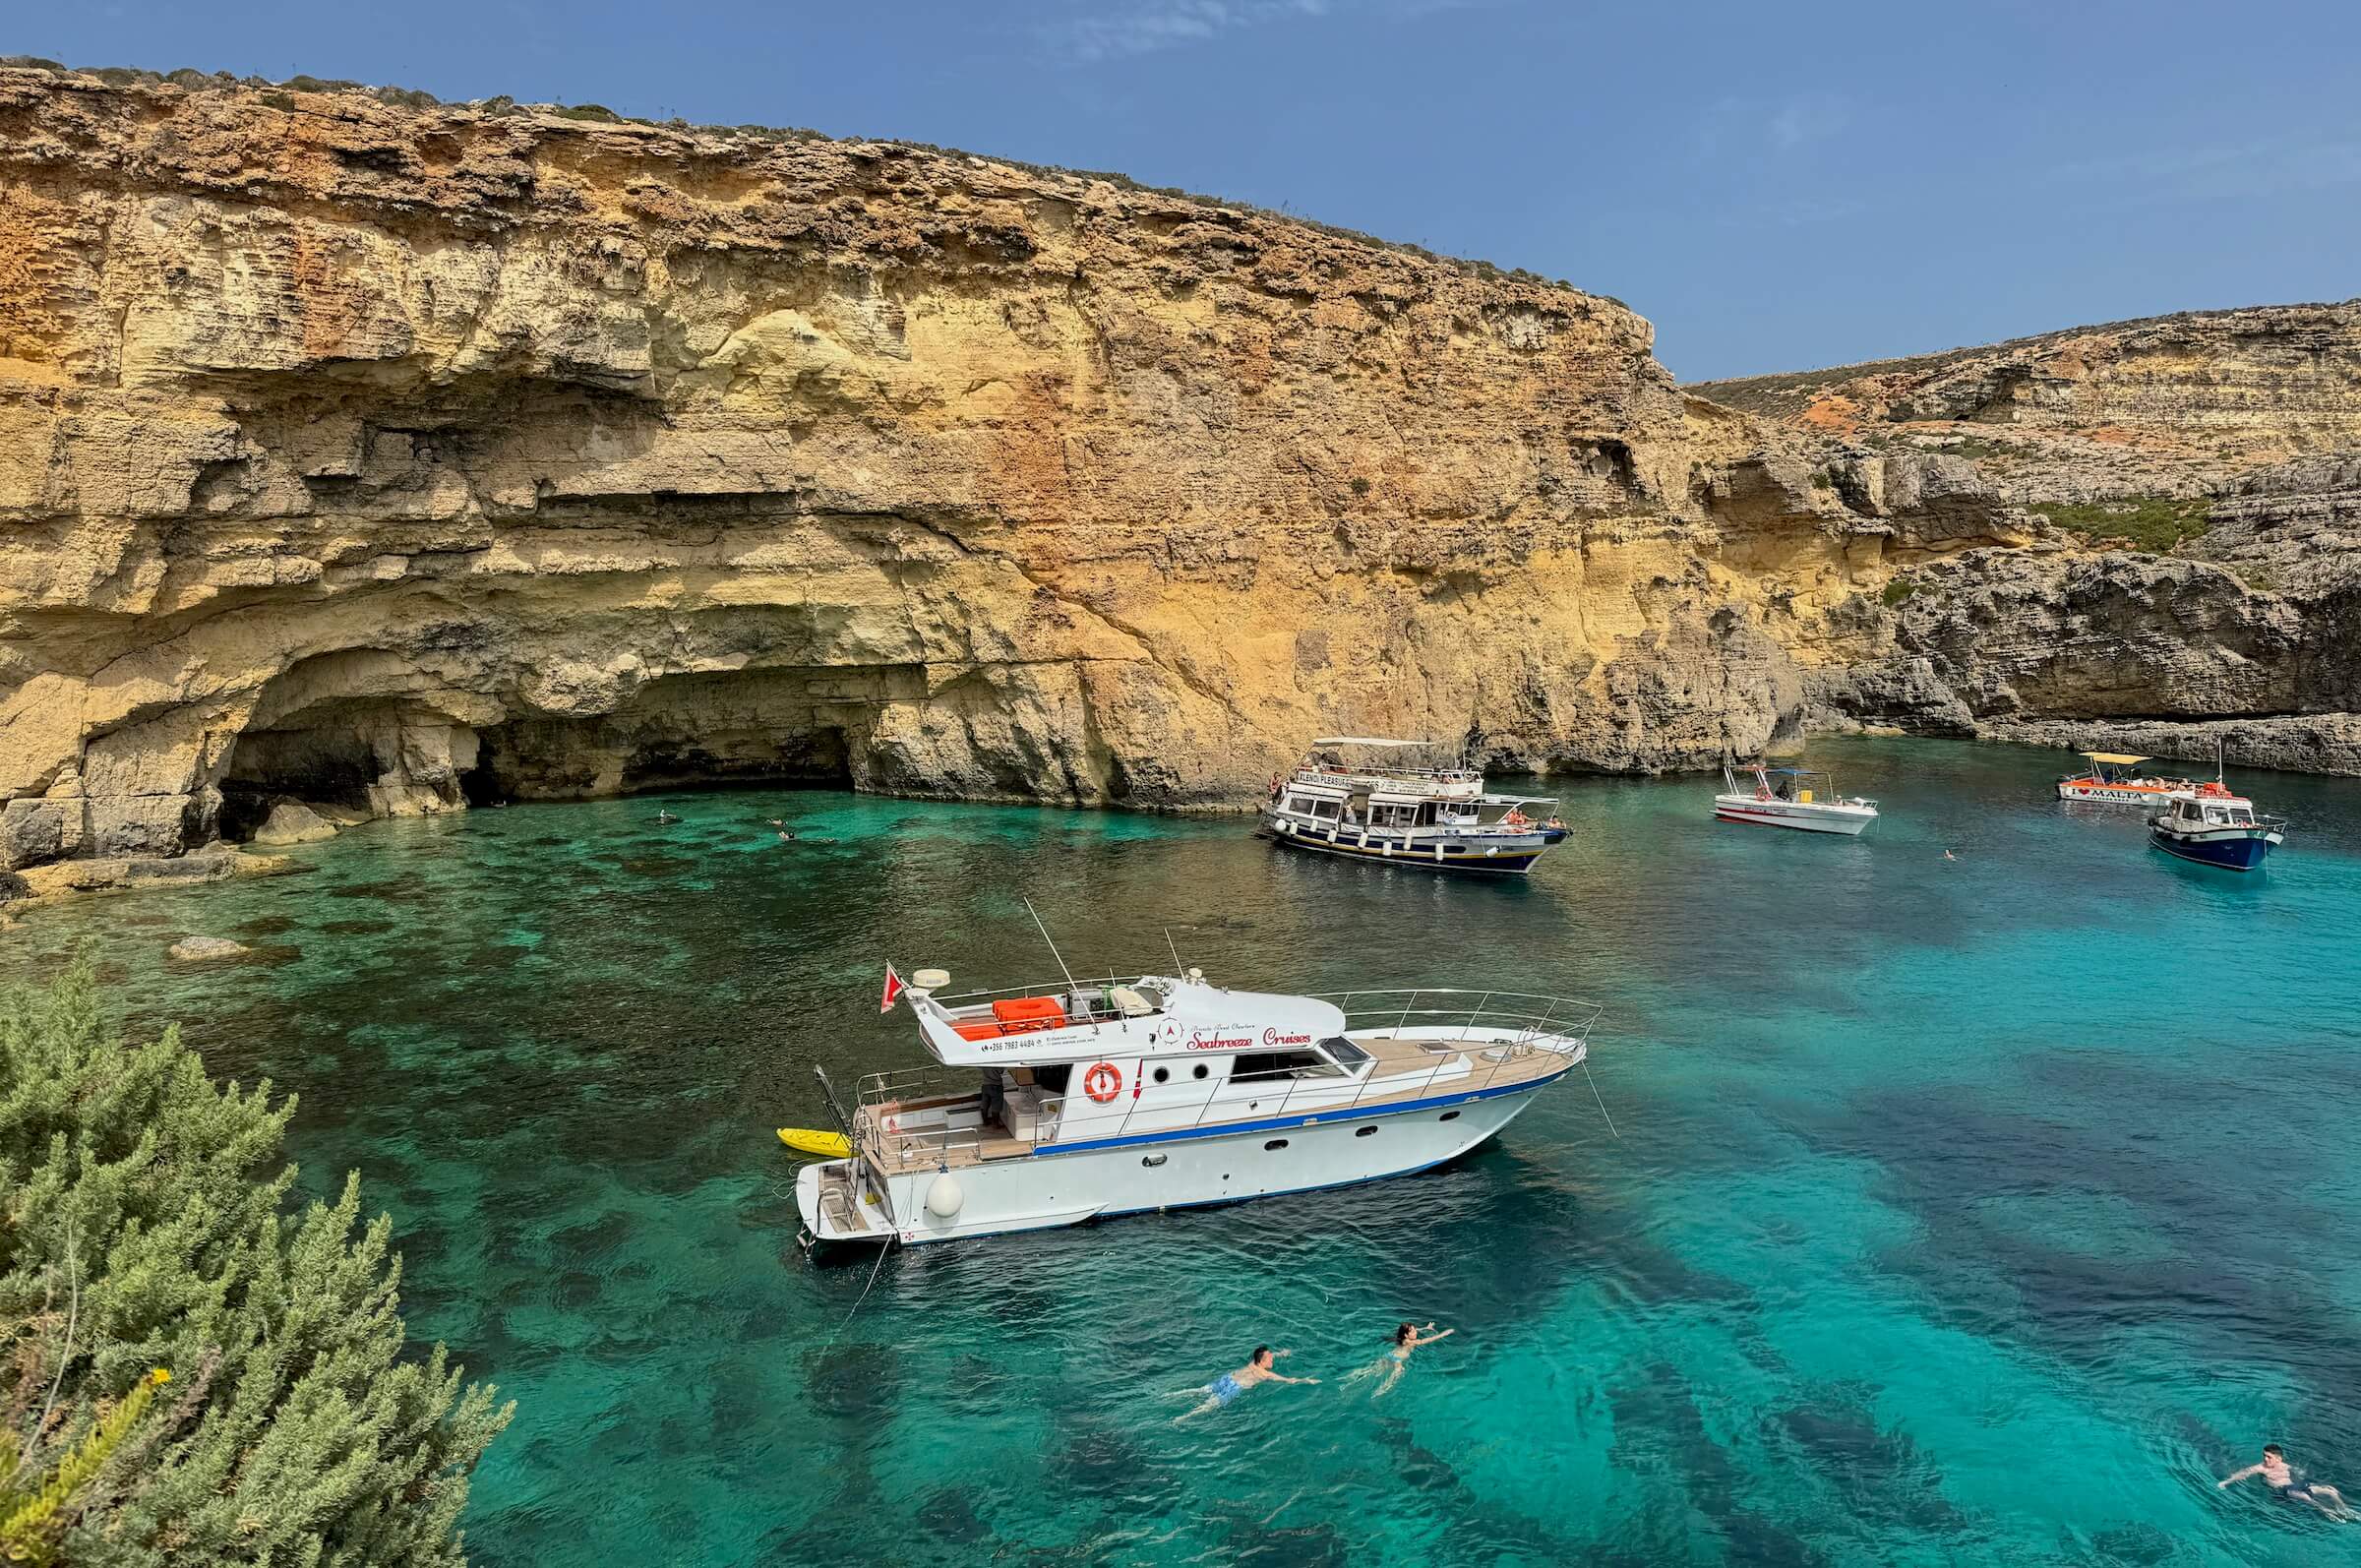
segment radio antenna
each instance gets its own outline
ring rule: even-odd
[[[1026,897],[1020,894],[1020,900],[1024,905],[1065,978],[1069,989],[1079,989],[1037,912]]]
[[[1185,970],[1178,953],[1169,926],[1164,928],[1175,968],[1175,979],[1185,978]]]

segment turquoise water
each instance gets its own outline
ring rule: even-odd
[[[2275,1438],[2318,1477],[2361,1489],[2361,1163],[2351,1131],[2361,1012],[2361,784],[2248,774],[2295,832],[2262,878],[2187,867],[2144,847],[2138,814],[2047,800],[2056,754],[1942,743],[1837,741],[1813,750],[1888,814],[1857,843],[1710,822],[1703,780],[1565,782],[1576,838],[1520,886],[1290,856],[1221,822],[753,792],[636,799],[375,825],[301,851],[306,875],[41,911],[0,938],[0,976],[38,975],[87,937],[144,1028],[177,1017],[216,1070],[301,1092],[295,1146],[315,1191],[354,1165],[399,1228],[408,1319],[520,1403],[477,1482],[470,1549],[486,1565],[933,1562],[2307,1564],[2361,1560],[2361,1532],[2212,1481]],[[924,1059],[903,1021],[873,1008],[883,958],[996,986],[1053,972],[1017,894],[1031,895],[1078,970],[1166,966],[1163,928],[1218,982],[1307,990],[1424,982],[1562,993],[1605,1003],[1594,1065],[1618,1140],[1578,1079],[1551,1092],[1491,1146],[1445,1170],[1373,1187],[893,1254],[858,1310],[871,1258],[817,1265],[800,1255],[779,1123],[823,1123],[812,1063],[838,1076]],[[1267,1388],[1187,1426],[1167,1392],[1202,1383],[1267,1340],[1321,1388]],[[1384,1400],[1336,1384],[1405,1316],[1458,1326]],[[168,965],[164,947],[190,934],[236,935],[257,955],[220,968]]]

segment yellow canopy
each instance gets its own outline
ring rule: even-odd
[[[2123,766],[2134,765],[2149,759],[2144,756],[2091,752],[2080,754],[2095,762]]]

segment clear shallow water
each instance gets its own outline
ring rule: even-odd
[[[295,1147],[315,1191],[354,1165],[398,1226],[412,1332],[445,1341],[520,1405],[477,1481],[471,1555],[488,1565],[1054,1561],[1340,1563],[2313,1563],[2361,1560],[2361,1533],[2210,1482],[2274,1437],[2318,1477],[2361,1489],[2361,1160],[2351,1131],[2361,1021],[2361,784],[2247,774],[2295,834],[2267,876],[2243,880],[2148,851],[2137,814],[2047,801],[2056,754],[1937,743],[1843,741],[1813,751],[1889,814],[1857,843],[1709,822],[1704,780],[1565,782],[1577,838],[1517,886],[1289,856],[1223,822],[750,792],[636,799],[376,825],[301,851],[307,875],[46,910],[0,936],[0,978],[36,976],[88,938],[144,1029],[177,1018],[216,1070],[301,1092]],[[1577,1081],[1546,1096],[1495,1144],[1443,1172],[1361,1189],[895,1254],[848,1326],[870,1260],[817,1267],[795,1251],[789,1166],[769,1129],[824,1121],[810,1064],[852,1076],[923,1058],[905,1024],[873,1010],[882,958],[995,985],[1052,973],[1016,896],[1031,894],[1078,970],[1160,965],[1164,925],[1215,980],[1301,990],[1421,982],[1564,992],[1608,1005],[1593,1057],[1620,1141]],[[1323,1387],[1265,1389],[1185,1427],[1168,1391],[1202,1383],[1264,1340]],[[1382,1402],[1335,1384],[1406,1315],[1459,1326]],[[170,966],[164,947],[191,934],[235,935],[260,951],[229,967]],[[778,845],[773,814],[816,841]]]

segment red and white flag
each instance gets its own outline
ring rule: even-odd
[[[906,986],[888,961],[880,1002],[880,1014],[890,1012]]]

